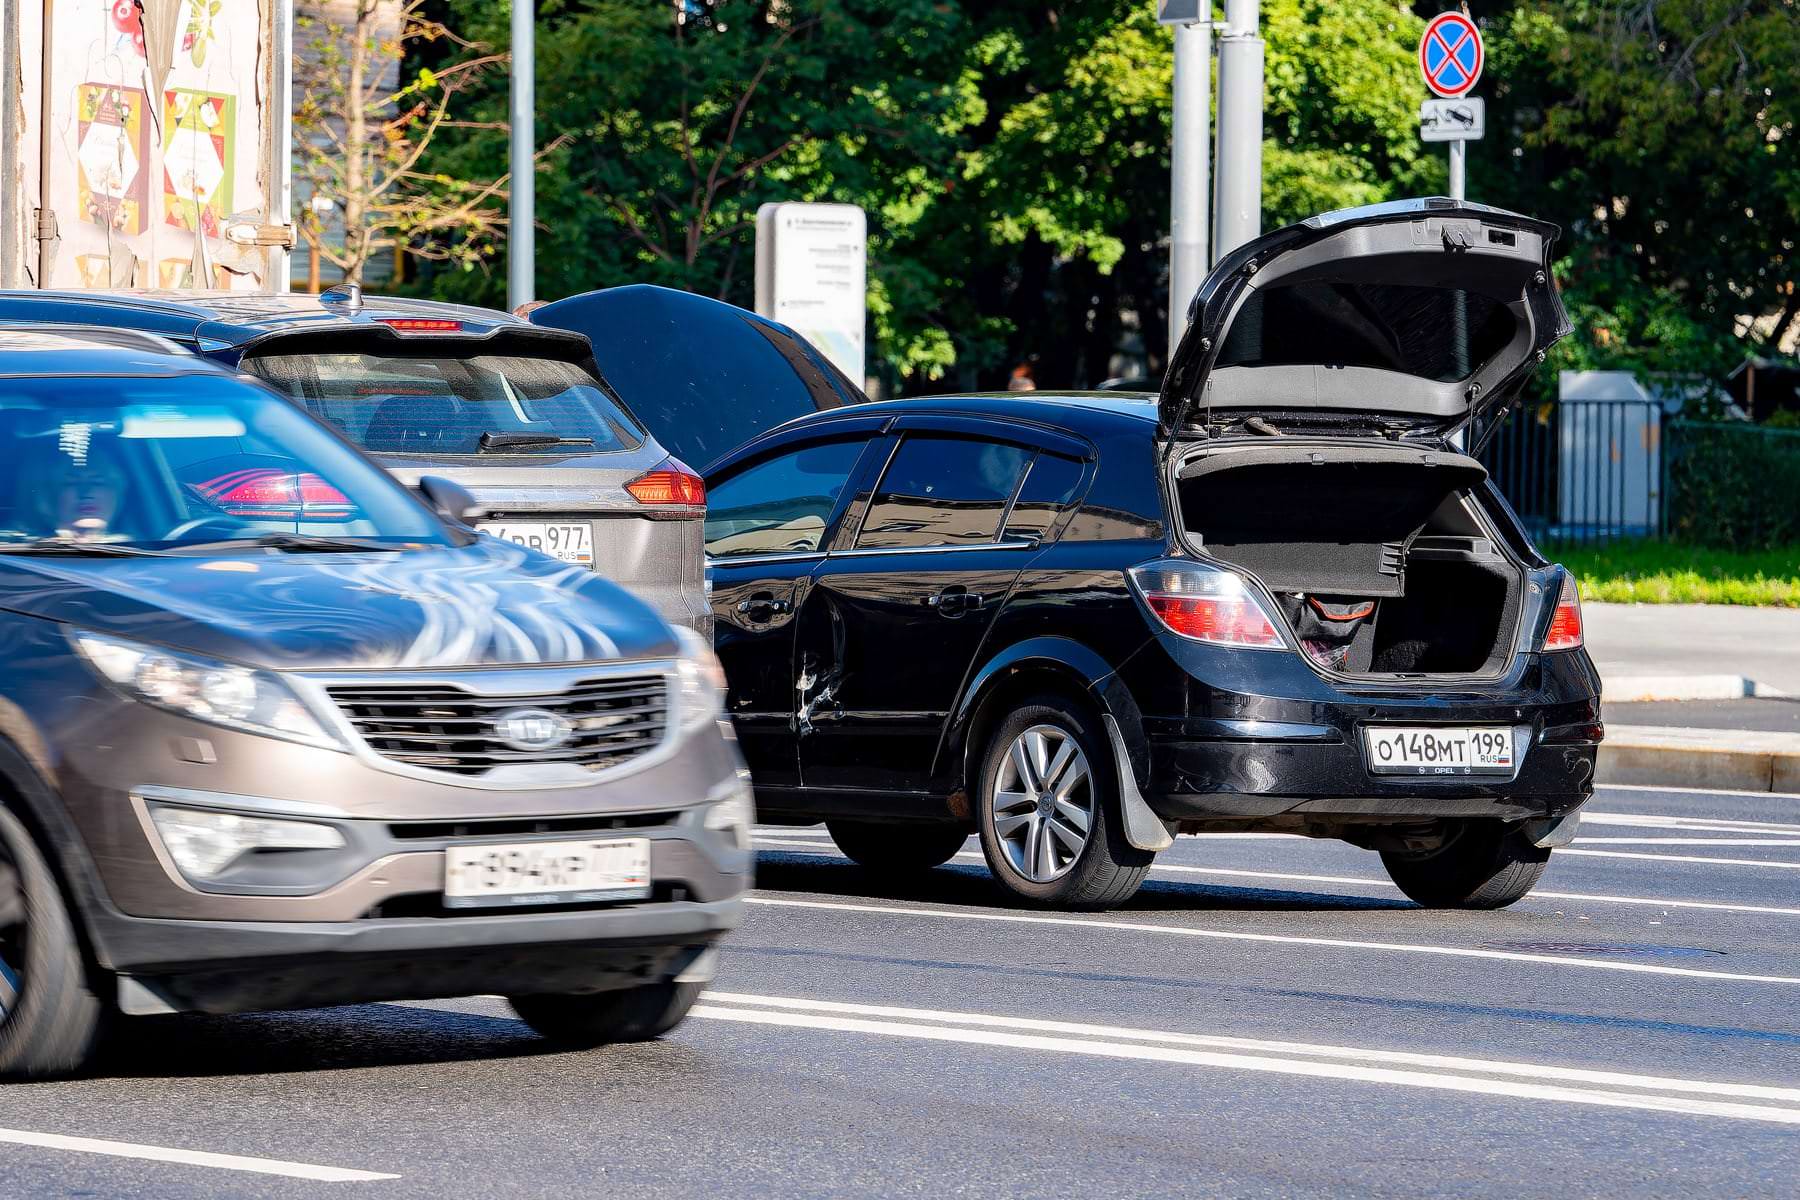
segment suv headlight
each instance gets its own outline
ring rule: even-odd
[[[244,855],[260,851],[341,849],[347,844],[340,830],[324,824],[241,815],[229,812],[152,805],[150,814],[165,847],[183,875],[194,880],[211,879],[221,874]]]
[[[676,666],[676,704],[681,730],[691,734],[723,716],[727,684],[724,671],[712,649],[702,637],[687,628],[676,627],[675,631],[681,650]]]
[[[345,749],[340,740],[326,730],[289,686],[273,673],[88,632],[72,632],[70,641],[96,672],[129,698],[204,722],[335,750]]]

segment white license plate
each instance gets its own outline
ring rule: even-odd
[[[1515,767],[1513,733],[1509,727],[1371,727],[1363,731],[1371,771],[1378,774],[1511,774]]]
[[[445,907],[456,908],[598,902],[644,898],[650,894],[650,839],[639,838],[602,841],[541,842],[506,845],[493,844],[454,846],[446,851]]]
[[[539,551],[565,562],[587,565],[593,565],[592,525],[584,522],[551,523],[509,522],[483,522],[477,527],[482,531],[503,540]]]

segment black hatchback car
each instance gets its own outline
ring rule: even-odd
[[[707,473],[715,638],[763,821],[826,824],[845,853],[875,869],[925,868],[947,860],[975,828],[994,875],[1022,897],[1067,906],[1112,906],[1131,895],[1174,834],[1263,829],[1342,839],[1378,852],[1405,893],[1428,906],[1499,907],[1529,892],[1590,794],[1600,728],[1598,675],[1584,650],[1577,594],[1568,572],[1544,559],[1458,435],[1505,404],[1569,324],[1546,267],[1556,228],[1515,214],[1432,198],[1324,216],[1261,238],[1230,256],[1205,283],[1162,395],[972,396],[865,405],[804,417],[739,448]]]

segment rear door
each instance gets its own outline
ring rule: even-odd
[[[731,305],[702,296],[646,285],[634,285],[587,293],[542,306],[529,314],[532,323],[574,331],[589,337],[599,370],[665,448],[705,475],[725,454],[791,419],[865,401],[862,391],[792,329]]]
[[[728,678],[727,710],[734,722],[742,749],[758,789],[792,788],[799,783],[796,711],[798,691],[794,652],[796,617],[806,598],[810,574],[824,558],[827,542],[848,504],[850,486],[879,422],[857,422],[823,434],[780,443],[711,478],[707,539],[716,650]]]
[[[849,514],[828,558],[815,569],[800,608],[797,636],[798,729],[802,780],[807,790],[913,793],[925,790],[940,736],[977,652],[1037,540],[1031,533],[1008,531],[1006,521],[1038,449],[1016,426],[964,418],[902,417],[883,447],[885,459],[867,497]]]

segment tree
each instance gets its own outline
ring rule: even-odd
[[[324,205],[307,204],[300,209],[298,230],[302,240],[352,282],[361,283],[375,254],[403,249],[424,258],[466,263],[483,257],[504,224],[505,176],[480,182],[437,171],[428,158],[438,137],[453,122],[452,108],[459,95],[505,59],[453,34],[448,26],[421,14],[426,0],[353,0],[347,19],[307,16],[296,20],[307,42],[296,68],[297,103],[294,124],[299,178]],[[422,43],[455,47],[451,60],[400,78],[399,67],[411,48]]]

